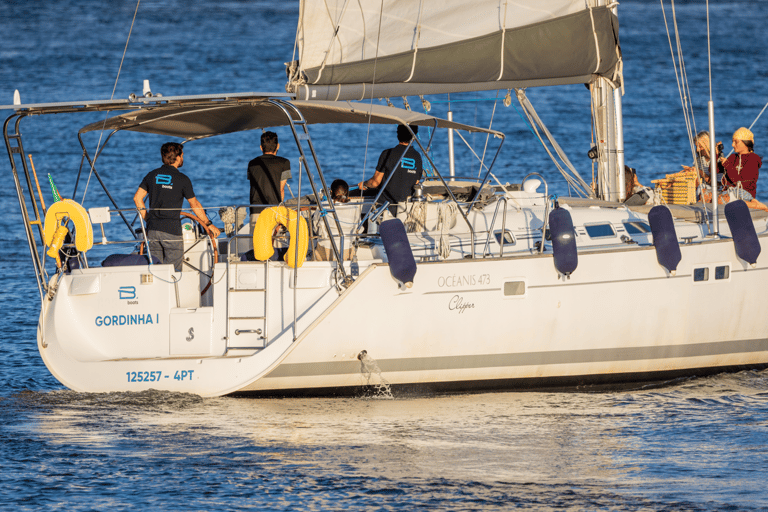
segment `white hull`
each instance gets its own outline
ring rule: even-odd
[[[294,295],[293,270],[281,263],[246,262],[216,265],[214,291],[201,300],[205,307],[176,307],[169,266],[152,266],[153,283],[140,284],[149,267],[91,268],[63,276],[52,302],[45,301],[38,334],[40,351],[49,370],[67,387],[88,392],[137,391],[153,388],[211,396],[239,392],[278,394],[357,393],[367,384],[378,384],[379,376],[367,377],[357,356],[364,351],[378,363],[382,377],[390,384],[431,390],[511,388],[639,381],[736,367],[768,365],[768,303],[760,298],[768,283],[768,256],[761,254],[754,268],[738,258],[730,238],[681,245],[682,259],[674,276],[660,266],[653,246],[623,245],[580,250],[577,270],[567,279],[554,269],[552,253],[530,253],[484,259],[454,259],[419,263],[413,287],[402,292],[391,276],[388,264],[375,260],[359,262],[359,277],[341,295],[332,282],[333,262],[307,262],[299,271]],[[707,268],[707,281],[693,281],[694,269]],[[259,329],[268,336],[266,346],[258,333],[234,333]],[[715,279],[717,268],[727,267],[727,278]],[[299,314],[294,331],[294,300]]]

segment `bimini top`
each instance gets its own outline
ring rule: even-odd
[[[290,101],[272,98],[253,98],[246,100],[240,99],[234,100],[168,103],[140,108],[105,120],[89,124],[81,129],[80,133],[101,130],[126,130],[178,137],[191,140],[242,131],[290,125],[289,116],[295,121],[301,120],[294,108],[299,111],[308,124],[366,123],[381,124],[407,124],[457,129],[466,131],[488,133],[504,138],[501,132],[466,125],[411,111],[381,105],[357,103],[345,101]]]

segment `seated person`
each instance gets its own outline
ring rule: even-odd
[[[349,186],[346,181],[339,179],[332,181],[331,190],[331,198],[334,202],[345,203],[349,202]]]
[[[360,220],[360,206],[339,207],[349,202],[349,187],[346,181],[338,179],[331,184],[331,201],[335,209],[343,233],[350,233]],[[315,259],[321,261],[327,261],[334,258],[333,252],[325,222],[322,216],[322,212],[318,210],[315,221],[319,238],[315,253]],[[344,260],[351,260],[353,251],[352,239],[347,237],[344,241]],[[333,218],[328,216],[327,220],[333,235],[337,234],[338,228]],[[341,237],[333,236],[337,249],[341,251]]]
[[[625,165],[625,192],[626,196],[625,203],[629,206],[634,206],[647,204],[653,202],[653,191],[642,185],[638,180],[635,169]]]
[[[738,192],[739,198],[749,201],[756,197],[756,187],[762,160],[754,151],[754,135],[749,129],[742,127],[733,134],[732,145],[735,153],[726,159],[721,157],[719,161],[725,170],[725,175],[723,179],[724,188],[737,190],[741,189],[749,195]]]
[[[702,171],[705,176],[710,173],[710,139],[708,131],[702,131],[697,134],[695,141],[696,147],[696,159],[693,165],[695,167]],[[718,161],[722,157],[723,146],[722,142],[718,142],[716,148],[717,156]],[[718,173],[722,173],[723,171],[722,165],[718,163]]]
[[[392,175],[386,187],[381,195],[381,201],[390,201],[389,210],[393,216],[397,216],[398,203],[402,203],[412,194],[414,185],[418,182],[422,175],[422,157],[414,147],[409,147],[413,137],[408,127],[404,125],[398,125],[397,130],[398,145],[392,148],[383,151],[380,156],[373,177],[358,184],[359,189],[367,196],[376,195],[381,184],[385,182]],[[412,126],[413,134],[418,134],[418,126]]]
[[[702,131],[697,134],[695,141],[696,151],[695,156],[695,160],[692,166],[697,169],[697,174],[699,178],[697,182],[697,197],[700,197],[703,202],[704,193],[711,198],[711,175],[710,170],[711,164],[710,153],[710,141],[709,132]],[[723,144],[718,141],[716,149],[718,159],[722,156]],[[722,174],[724,169],[718,161],[717,169],[718,174]]]

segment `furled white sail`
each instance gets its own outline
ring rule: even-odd
[[[617,18],[607,6],[591,6],[587,0],[527,0],[523,1],[479,0],[302,0],[297,35],[298,62],[290,63],[288,89],[302,99],[355,99],[579,83],[589,82],[595,76],[602,76],[619,83],[620,57]]]

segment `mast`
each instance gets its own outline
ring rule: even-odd
[[[595,75],[590,85],[590,89],[592,97],[593,119],[598,152],[598,164],[597,197],[608,201],[621,202],[626,199],[626,193],[624,165],[623,114],[622,116],[621,88],[618,84],[602,76]],[[607,0],[597,0],[597,6],[607,5]],[[611,9],[616,16],[616,5]]]

